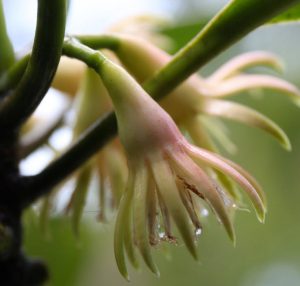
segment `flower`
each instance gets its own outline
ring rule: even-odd
[[[213,117],[218,118],[225,118],[233,120],[259,128],[274,136],[286,149],[290,149],[290,144],[288,139],[284,132],[273,122],[265,116],[252,109],[241,104],[221,99],[230,96],[243,92],[259,89],[268,89],[288,95],[299,105],[300,99],[300,92],[298,88],[286,81],[270,75],[254,74],[245,74],[241,72],[245,69],[259,65],[263,65],[271,67],[277,70],[282,70],[282,64],[272,53],[258,51],[243,54],[231,60],[220,68],[208,78],[203,78],[197,74],[190,77],[167,96],[160,101],[161,106],[169,113],[178,125],[187,130],[190,136],[196,141],[197,133],[201,132],[203,135],[203,130],[197,130],[199,125],[199,117],[208,116],[209,120]],[[152,76],[161,68],[171,60],[171,56],[146,40],[129,35],[120,34],[115,36],[119,39],[119,45],[115,52],[126,68],[141,84]],[[221,130],[218,134],[222,134],[222,142],[226,134]],[[206,137],[210,137],[210,132],[206,130]],[[213,130],[220,129],[213,123],[214,127]]]
[[[125,252],[133,265],[137,265],[135,250],[137,248],[150,270],[158,275],[158,271],[151,254],[151,245],[158,243],[161,239],[158,232],[161,227],[165,234],[165,240],[175,240],[172,224],[174,222],[186,246],[193,257],[197,257],[195,234],[202,228],[196,205],[200,198],[209,205],[225,228],[230,238],[234,241],[235,237],[232,220],[232,213],[236,207],[234,198],[221,188],[209,174],[209,169],[216,169],[232,179],[243,188],[250,198],[260,220],[263,221],[266,212],[263,194],[254,179],[244,170],[232,162],[218,155],[204,149],[193,146],[185,139],[172,119],[140,86],[124,69],[108,60],[104,60],[98,71],[112,99],[116,113],[120,140],[123,145],[127,156],[129,173],[125,191],[121,200],[116,221],[114,243],[116,261],[121,274],[129,280],[126,263]]]

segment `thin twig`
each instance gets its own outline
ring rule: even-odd
[[[58,127],[63,124],[64,119],[66,111],[67,111],[70,105],[71,104],[68,104],[62,108],[56,116],[55,118],[52,118],[48,120],[45,124],[41,124],[37,123],[37,124],[29,134],[24,135],[20,140],[18,151],[19,159],[24,159],[39,147],[43,144],[46,143],[49,138]]]

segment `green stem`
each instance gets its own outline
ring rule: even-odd
[[[83,44],[93,49],[97,50],[101,48],[111,49],[112,50],[116,50],[120,44],[119,37],[116,35],[109,35],[111,34],[104,35],[91,35],[77,36],[73,36]]]
[[[88,66],[93,69],[98,73],[99,72],[101,68],[102,62],[106,60],[105,56],[103,56],[101,52],[95,50],[81,43],[77,40],[73,38],[67,38],[64,43],[63,48],[63,54],[69,57],[78,59],[79,60],[83,62]]]
[[[30,58],[29,54],[22,58],[13,65],[5,72],[0,76],[0,98],[9,95],[7,92],[11,89],[15,88],[22,77],[27,67]]]
[[[26,182],[25,183],[27,187],[22,194],[23,207],[29,206],[32,202],[45,195],[51,192],[51,188],[63,180],[85,162],[100,149],[111,139],[114,137],[117,131],[117,122],[114,114],[109,114],[109,115],[98,120],[80,136],[76,142],[58,159],[49,164],[42,172],[35,176],[26,178]]]
[[[183,81],[205,64],[218,55],[223,51],[253,30],[271,19],[294,4],[299,3],[299,0],[233,0],[218,13],[200,32],[197,36],[178,52],[175,55],[170,63],[163,68],[145,83],[144,87],[154,98],[159,99],[171,91]]]
[[[31,55],[26,55],[17,62],[12,66],[10,68],[7,72],[0,76],[0,97],[6,93],[11,89],[15,88],[17,84],[21,79],[25,71]],[[96,49],[104,48],[113,50],[117,49],[119,44],[119,40],[117,36],[111,35],[99,35],[95,36],[93,35],[89,36],[88,34],[84,36],[75,36],[74,38],[78,39],[82,43],[86,45],[91,48]]]
[[[15,60],[14,51],[11,43],[7,33],[5,19],[4,13],[2,0],[0,0],[0,52],[0,75],[6,70],[13,64]]]
[[[59,62],[61,54],[65,30],[66,14],[66,4],[65,0],[38,0],[38,7],[37,25],[32,53],[25,72],[14,93],[6,98],[2,103],[0,107],[0,129],[12,130],[18,128],[33,112],[42,100],[49,88]]]
[[[189,44],[176,54],[172,60],[153,77],[146,82],[144,87],[147,92],[156,98],[160,98],[169,92],[177,86],[184,80],[207,62],[248,33],[270,19],[275,15],[288,8],[293,4],[300,0],[239,0],[230,2]],[[117,127],[115,114],[111,113],[104,119],[100,119],[82,135],[78,141],[58,159],[54,161],[40,173],[34,176],[27,178],[27,191],[23,194],[30,199],[26,201],[26,206],[41,196],[50,192],[50,189],[73,172],[117,134]],[[99,63],[98,53],[95,51],[92,52],[85,47],[71,47],[74,43],[68,41],[64,47],[64,52],[68,55],[82,60],[88,65],[96,70]],[[101,38],[98,43],[96,38],[91,37],[87,38],[78,37],[80,40],[96,49],[103,48]],[[118,45],[115,42],[112,46]]]

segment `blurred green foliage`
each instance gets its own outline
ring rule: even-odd
[[[172,50],[168,52],[173,53],[177,52],[181,47],[182,47],[189,42],[189,40],[199,33],[199,32],[205,25],[208,21],[210,19],[204,19],[200,22],[189,24],[184,24],[177,26],[169,27],[162,31],[161,32],[172,39]]]

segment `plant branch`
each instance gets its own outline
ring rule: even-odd
[[[16,87],[18,83],[21,79],[27,67],[30,58],[30,54],[28,54],[15,63],[5,72],[0,76],[0,99],[10,94],[7,92]]]
[[[252,31],[293,5],[300,2],[299,0],[232,0],[200,31],[200,33],[178,52],[175,54],[171,62],[164,67],[149,80],[145,83],[144,87],[154,98],[159,99],[169,92],[205,64],[218,55],[227,48]]]
[[[49,164],[42,172],[35,176],[24,178],[26,179],[25,183],[26,187],[24,192],[21,195],[24,208],[30,205],[34,201],[42,196],[51,192],[51,188],[63,180],[80,166],[106,144],[117,133],[117,122],[114,114],[110,114],[105,117],[98,120],[80,136],[76,142],[58,159]],[[101,136],[100,134],[105,134],[105,136]]]
[[[26,70],[30,57],[29,53],[14,64],[10,67],[8,71],[0,76],[0,98],[5,96],[9,90],[15,88],[18,83],[21,79]],[[113,50],[117,49],[119,42],[118,36],[112,35],[108,35],[97,35],[96,36],[92,35],[88,36],[89,35],[81,36],[73,36],[77,39],[82,43],[86,45],[91,48],[96,49],[104,48],[108,49]]]
[[[49,119],[45,123],[43,119],[41,123],[37,123],[28,133],[20,137],[19,143],[18,156],[19,160],[25,158],[38,148],[44,144],[54,132],[57,128],[63,124],[66,112],[67,112],[70,106],[69,102],[58,111],[56,116]]]
[[[4,72],[14,63],[15,59],[13,47],[10,41],[9,37],[7,33],[5,19],[2,0],[0,0],[0,52],[0,75]]]
[[[49,88],[59,62],[61,54],[65,30],[66,14],[66,0],[38,0],[38,7],[37,24],[33,48],[26,70],[21,80],[13,94],[4,99],[0,107],[0,129],[16,129],[30,116],[42,100]]]
[[[75,36],[73,36],[83,44],[93,49],[97,50],[103,48],[109,49],[112,50],[116,50],[118,47],[120,43],[118,35],[110,34],[104,34],[100,35],[86,35],[80,36],[82,35]]]
[[[217,55],[251,31],[292,5],[299,2],[299,0],[267,0],[263,1],[259,0],[240,0],[236,1],[232,1],[216,16],[207,25],[191,42],[175,55],[173,59],[153,77],[146,82],[144,87],[147,92],[157,99],[165,95],[177,86],[189,76],[215,56]],[[24,194],[24,198],[28,198],[25,205],[29,205],[33,201],[50,192],[52,187],[64,179],[94,154],[110,140],[117,133],[116,116],[112,113],[103,119],[100,119],[81,136],[78,141],[73,144],[68,151],[48,166],[40,173],[34,176],[27,178],[27,189]],[[94,69],[98,59],[84,53],[88,50],[84,47],[81,52],[76,57],[84,61],[88,65]],[[90,45],[97,49],[102,47],[94,40]],[[89,45],[87,37],[82,41]],[[72,49],[64,49],[65,54]],[[76,55],[69,53],[69,57]]]

